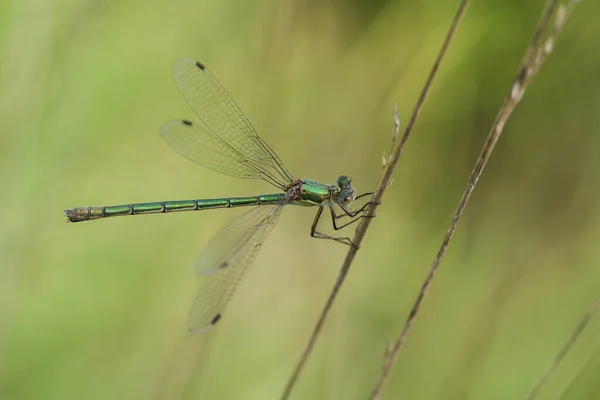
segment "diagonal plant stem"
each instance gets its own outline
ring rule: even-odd
[[[393,172],[405,146],[406,142],[419,115],[436,74],[449,45],[464,14],[468,0],[461,0],[454,18],[427,79],[399,143],[390,159],[384,161],[384,168],[374,191],[372,208],[368,211],[372,216],[376,207],[380,202],[385,191],[391,182]],[[350,248],[338,275],[336,282],[307,344],[298,363],[292,373],[287,383],[281,398],[288,399],[295,384],[301,373],[306,362],[312,351],[335,299],[345,279],[359,247],[371,222],[372,218],[363,218],[357,227],[354,242],[357,245]],[[395,134],[392,144],[393,149],[395,140]],[[398,123],[396,120],[396,130]]]
[[[553,47],[554,40],[561,30],[564,22],[573,7],[580,0],[570,0],[566,6],[560,6],[556,16],[554,26],[542,44],[542,39],[559,0],[550,0],[543,13],[511,87],[501,107],[485,142],[481,153],[470,176],[466,187],[438,252],[405,322],[404,326],[392,349],[386,357],[380,378],[371,395],[371,399],[378,399],[390,373],[391,369],[397,360],[401,349],[425,297],[432,283],[448,245],[451,240],[468,201],[499,138],[507,121],[522,98],[525,90],[534,78]]]
[[[590,305],[587,311],[563,345],[563,346],[555,357],[547,367],[542,375],[530,391],[525,400],[533,400],[537,395],[545,383],[571,348],[590,320],[600,307],[600,298],[598,298]]]

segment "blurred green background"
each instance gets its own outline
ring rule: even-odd
[[[454,1],[182,1],[0,1],[0,399],[266,399],[279,397],[336,278],[347,248],[308,237],[314,210],[287,207],[219,326],[200,337],[186,333],[187,313],[201,281],[193,273],[194,259],[213,233],[241,211],[232,210],[122,218],[79,224],[65,224],[62,209],[79,206],[255,194],[273,191],[266,183],[228,178],[194,165],[171,151],[158,136],[159,127],[170,118],[194,118],[172,81],[171,66],[178,57],[196,58],[208,65],[252,121],[258,131],[297,177],[333,183],[340,174],[352,174],[359,191],[372,190],[381,169],[381,155],[390,148],[393,103],[406,122],[458,4]],[[552,54],[511,119],[478,186],[383,395],[390,399],[503,399],[524,397],[600,290],[600,96],[600,5],[589,0],[576,8]],[[546,1],[472,2],[396,170],[394,182],[386,195],[293,396],[297,399],[364,399],[380,374],[385,349],[397,336],[437,250],[491,124],[513,78]],[[600,318],[596,316],[539,398],[600,398]]]

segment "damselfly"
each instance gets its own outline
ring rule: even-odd
[[[98,207],[80,207],[64,210],[69,221],[78,222],[115,216],[253,206],[257,206],[237,218],[220,230],[206,246],[196,261],[195,270],[204,280],[192,305],[188,322],[190,332],[199,333],[216,324],[240,282],[255,258],[262,244],[274,226],[284,205],[317,206],[318,210],[310,231],[311,237],[331,239],[354,247],[352,240],[335,232],[369,215],[372,193],[357,195],[348,176],[339,176],[336,186],[293,178],[274,151],[259,137],[249,121],[217,80],[203,64],[189,59],[181,59],[174,64],[173,73],[181,94],[204,125],[199,125],[188,120],[172,120],[161,127],[161,136],[176,152],[191,161],[224,174],[246,179],[261,179],[278,188],[281,192],[256,196],[166,201]]]

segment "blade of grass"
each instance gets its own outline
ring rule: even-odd
[[[590,305],[587,311],[582,318],[555,357],[546,368],[544,372],[525,398],[527,400],[533,400],[538,394],[545,383],[555,370],[576,341],[579,336],[583,331],[600,306],[600,298],[598,298]]]

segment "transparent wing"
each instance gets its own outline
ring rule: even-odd
[[[168,145],[179,154],[189,160],[205,167],[221,173],[241,178],[253,178],[258,179],[262,178],[261,170],[256,168],[250,163],[238,152],[229,146],[218,137],[187,120],[174,120],[166,123],[161,129],[161,135]]]
[[[201,121],[205,124],[209,131],[218,137],[228,146],[237,153],[239,158],[261,172],[261,177],[272,183],[275,181],[280,185],[286,186],[293,178],[278,157],[266,143],[259,137],[249,121],[218,81],[204,65],[191,59],[181,59],[174,64],[173,72],[178,88],[189,105]]]
[[[196,273],[205,277],[191,308],[188,321],[188,329],[193,333],[200,333],[216,324],[220,319],[225,308],[246,272],[253,262],[262,244],[274,226],[280,214],[282,205],[265,205],[253,209],[243,214],[220,230],[208,244],[199,257],[196,264]]]

